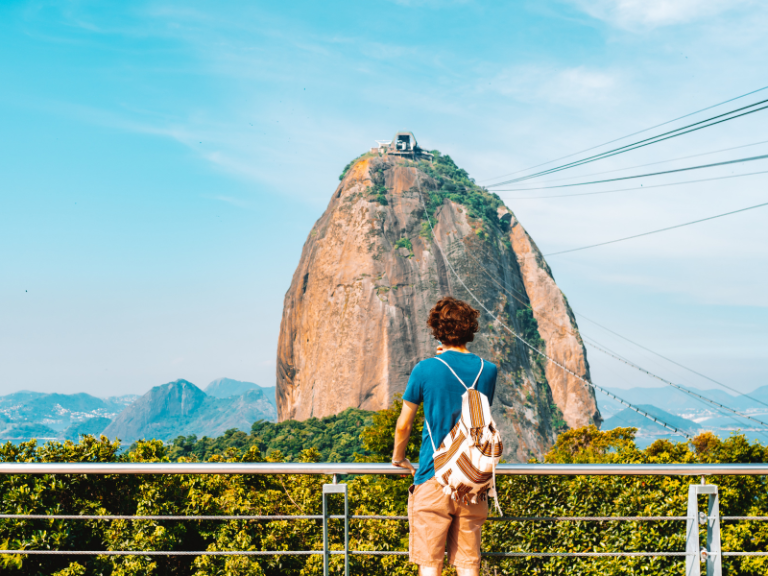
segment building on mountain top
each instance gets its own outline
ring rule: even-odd
[[[416,139],[412,132],[406,131],[398,131],[391,141],[377,141],[377,147],[371,149],[372,152],[385,153],[391,155],[414,159],[420,159],[433,160],[433,155],[419,147]]]

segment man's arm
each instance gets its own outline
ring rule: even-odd
[[[413,476],[415,473],[415,468],[405,457],[406,450],[412,429],[413,421],[417,412],[418,405],[407,401],[403,401],[402,409],[396,425],[395,433],[393,459],[392,460],[393,465],[408,469]]]

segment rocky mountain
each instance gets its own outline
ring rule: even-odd
[[[256,420],[276,421],[275,387],[262,388],[253,383],[221,378],[210,383],[204,392],[195,385],[183,380],[156,387],[143,396],[134,395],[100,398],[85,394],[63,394],[22,391],[0,397],[0,442],[10,441],[15,443],[36,439],[40,441],[55,440],[77,440],[81,434],[105,434],[111,438],[117,437],[129,443],[139,438],[155,438],[166,440],[182,435],[217,436],[231,428],[249,431]]]
[[[122,412],[101,432],[110,438],[117,438],[129,444],[139,439],[151,439],[168,440],[181,436],[193,435],[214,437],[223,434],[227,429],[236,428],[249,432],[252,424],[258,420],[274,421],[277,414],[273,397],[261,388],[249,389],[242,395],[219,398],[207,394],[190,382],[181,379],[151,389]]]
[[[670,387],[636,387],[628,389],[610,389],[617,395],[634,404],[650,406],[658,411],[664,407],[660,412],[649,412],[675,427],[694,433],[710,431],[724,439],[734,433],[744,434],[749,439],[765,443],[768,438],[768,432],[758,423],[735,415]],[[607,430],[617,427],[633,426],[639,428],[636,438],[639,446],[644,446],[661,437],[674,437],[679,441],[683,436],[676,437],[666,429],[638,415],[616,401],[604,395],[599,395],[598,400],[601,413],[606,419],[601,428]],[[688,388],[692,391],[739,412],[768,423],[768,386],[763,386],[745,395],[736,395],[720,389],[706,389]]]
[[[0,397],[0,441],[20,442],[35,438],[45,440],[70,437],[71,431],[83,426],[91,430],[96,422],[102,429],[136,397],[135,395],[107,398],[99,398],[85,393],[71,394],[45,393],[26,391],[22,391]]]
[[[262,390],[267,397],[274,402],[274,395],[275,387],[262,387],[254,383],[235,380],[228,378],[220,378],[211,382],[204,390],[207,395],[219,398],[226,398],[234,396],[239,396],[251,390]]]
[[[706,422],[716,417],[720,414],[712,405],[669,386],[663,387],[638,387],[627,389],[611,389],[615,394],[632,403],[644,403],[659,406],[664,406],[666,411],[678,416],[701,423]],[[721,389],[704,389],[690,388],[691,391],[745,414],[768,414],[768,386],[763,386],[745,395],[736,395]],[[626,408],[618,402],[606,396],[601,395],[598,399],[601,412],[605,417],[610,417]]]
[[[629,408],[626,408],[615,415],[605,420],[602,429],[609,430],[619,427],[633,427],[638,428],[637,436],[669,436],[669,430]],[[674,427],[693,435],[699,432],[703,428],[695,422],[672,414],[653,405],[645,404],[639,404],[638,408]]]
[[[498,364],[500,372],[493,412],[505,439],[505,458],[518,462],[541,454],[552,444],[559,430],[601,421],[592,389],[530,351],[503,328],[501,322],[512,327],[532,344],[583,377],[590,378],[586,353],[573,315],[540,251],[510,210],[496,196],[479,187],[448,157],[433,151],[434,158],[394,156],[386,151],[364,155],[348,167],[326,210],[310,232],[285,299],[277,355],[277,403],[280,420],[334,415],[349,407],[376,410],[389,406],[394,396],[403,392],[411,369],[418,361],[434,355],[436,344],[426,326],[427,313],[439,298],[449,294],[478,306],[469,290],[499,319],[483,312],[480,332],[469,349]]]

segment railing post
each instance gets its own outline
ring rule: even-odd
[[[707,545],[708,555],[706,559],[707,576],[722,576],[722,556],[720,534],[719,497],[717,486],[713,486],[714,492],[709,494],[708,504],[707,541]]]
[[[717,485],[705,484],[689,485],[688,505],[686,527],[686,576],[701,576],[701,561],[706,561],[706,576],[722,576],[722,557],[720,539],[719,507],[718,490]],[[701,493],[709,496],[707,514],[699,513],[698,504],[698,497]],[[707,543],[706,548],[700,548],[699,529],[699,524],[707,524]]]
[[[344,498],[344,538],[345,576],[349,576],[349,518],[348,497],[347,484],[323,484],[323,500],[322,504],[323,518],[323,557],[324,567],[323,572],[324,576],[329,576],[329,566],[330,552],[328,528],[328,521],[330,517],[328,502],[328,496],[331,494],[343,494]]]
[[[697,493],[697,485],[689,485],[686,527],[686,565],[685,576],[700,576],[699,535],[699,526]]]

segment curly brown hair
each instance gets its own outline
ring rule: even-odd
[[[465,302],[449,296],[441,298],[430,311],[427,323],[435,339],[448,346],[460,346],[474,340],[474,334],[479,330],[478,318],[481,313]]]

